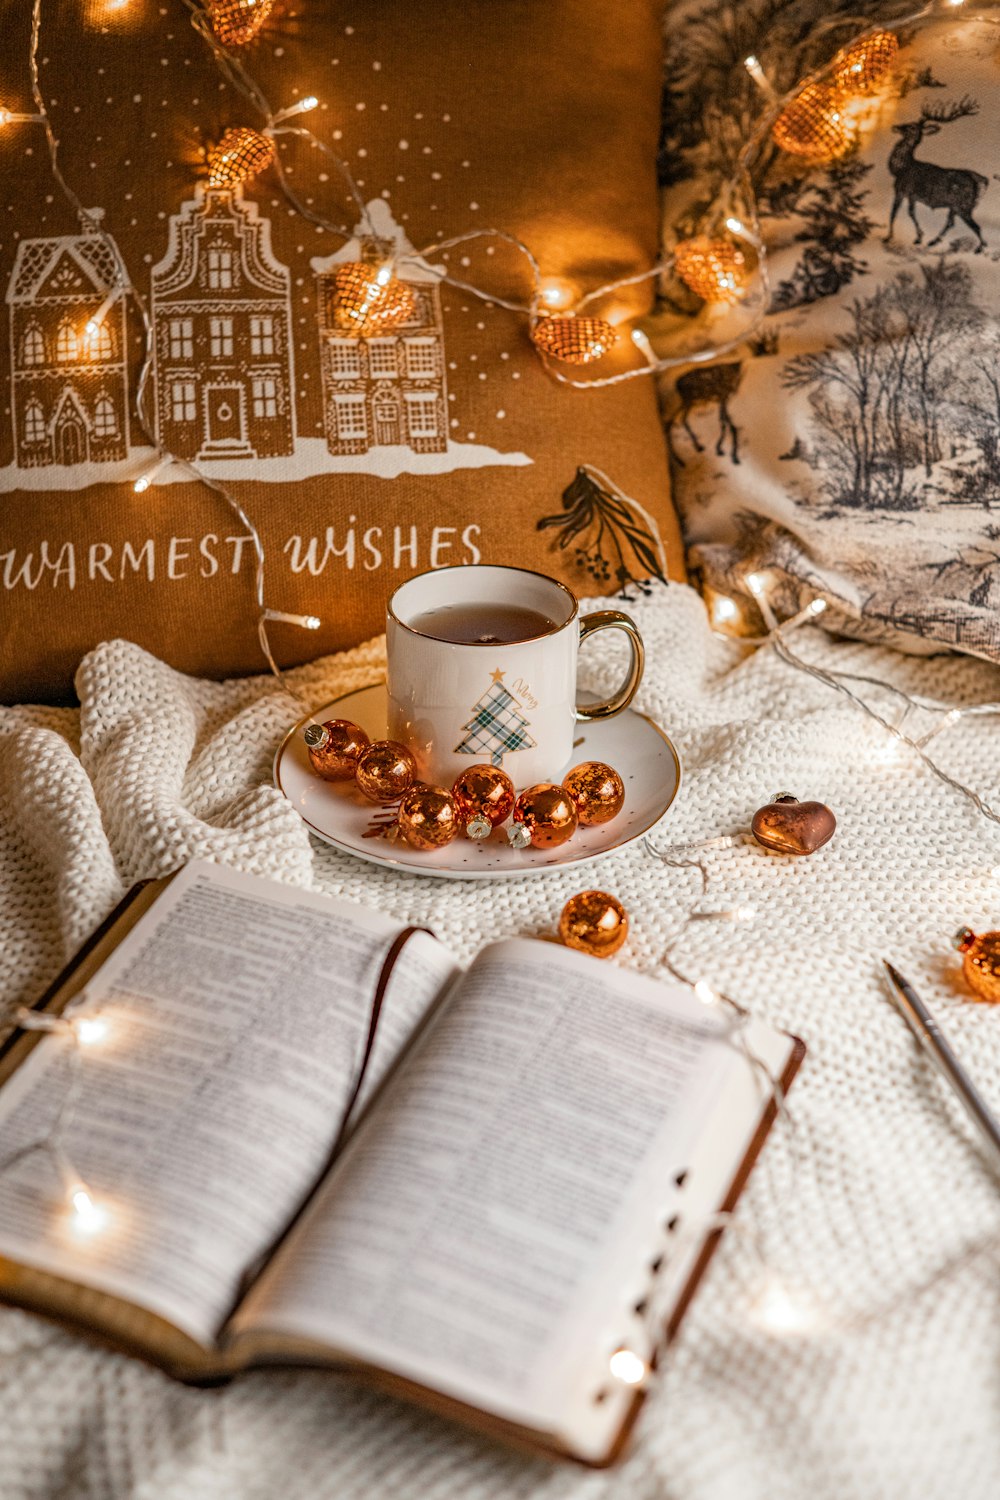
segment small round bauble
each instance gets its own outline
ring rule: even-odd
[[[774,852],[799,856],[810,855],[827,843],[836,830],[836,819],[830,808],[818,801],[801,802],[790,793],[776,794],[769,805],[757,810],[752,819],[751,830],[756,841],[764,847]]]
[[[573,896],[566,904],[559,920],[559,935],[565,945],[596,957],[609,957],[619,951],[626,939],[629,925],[626,911],[618,899],[606,892],[591,890]]]
[[[410,789],[416,777],[416,766],[414,758],[406,747],[397,741],[380,740],[372,743],[361,755],[357,763],[356,778],[358,787],[369,800],[376,803],[386,803],[396,801]]]
[[[963,974],[972,991],[980,1000],[990,1003],[1000,1003],[1000,931],[991,931],[978,935],[966,926],[955,935],[954,944],[963,955]]]
[[[575,805],[579,822],[583,827],[607,823],[620,812],[624,803],[625,791],[621,777],[611,766],[600,762],[585,762],[571,769],[563,779],[563,785],[570,795]]]
[[[531,845],[542,850],[560,846],[571,837],[579,824],[575,803],[563,786],[543,783],[528,788],[519,795],[514,806],[513,819],[515,828],[521,825],[528,830]]]
[[[354,780],[359,757],[369,747],[370,739],[366,732],[353,722],[345,719],[332,719],[319,724],[314,722],[306,726],[303,735],[313,769],[321,778],[331,781]]]
[[[420,784],[410,788],[403,797],[398,812],[397,823],[399,834],[411,847],[421,850],[429,850],[442,847],[450,842],[460,830],[460,821],[453,796],[444,788]]]
[[[500,768],[485,763],[469,767],[458,776],[452,788],[459,819],[469,837],[473,839],[485,838],[509,817],[514,807],[516,792],[512,779]]]

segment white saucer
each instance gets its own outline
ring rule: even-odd
[[[329,844],[375,864],[440,878],[491,879],[537,874],[551,868],[585,863],[629,844],[653,827],[675,801],[681,778],[680,762],[672,742],[654,722],[631,709],[610,719],[581,724],[572,764],[597,759],[613,766],[623,778],[626,794],[624,809],[608,824],[579,829],[570,841],[552,850],[512,849],[502,829],[480,844],[461,836],[442,849],[424,852],[381,838],[364,837],[379,809],[365,799],[352,783],[329,783],[314,774],[300,730],[309,719],[347,718],[360,725],[372,739],[387,737],[386,690],[383,684],[349,693],[294,724],[276,753],[273,771],[275,785],[293,804],[313,833]]]

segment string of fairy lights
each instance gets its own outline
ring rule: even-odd
[[[379,238],[349,166],[301,120],[319,105],[312,95],[275,110],[244,64],[244,52],[274,18],[275,0],[183,0],[195,31],[209,49],[223,76],[259,116],[257,125],[233,124],[207,155],[208,188],[243,186],[270,169],[291,208],[318,228],[347,242],[353,232],[301,200],[289,181],[280,155],[283,138],[303,141],[333,163],[376,250],[376,260],[350,262],[337,269],[333,290],[333,315],[337,326],[365,338],[394,329],[413,314],[413,294],[405,281],[406,262],[483,239],[506,243],[522,258],[531,291],[521,302],[432,266],[440,281],[524,317],[529,337],[551,378],[578,389],[606,386],[717,358],[742,345],[762,324],[768,305],[767,257],[755,206],[753,166],[765,142],[813,166],[851,151],[866,130],[866,108],[890,75],[899,54],[899,33],[962,11],[965,0],[934,0],[892,24],[862,31],[788,93],[778,96],[757,57],[747,56],[745,66],[767,105],[741,151],[732,177],[720,183],[700,230],[646,269],[593,288],[580,297],[565,278],[547,274],[527,243],[502,228],[463,231],[402,255]],[[155,355],[150,315],[109,230],[88,212],[60,169],[59,143],[42,90],[38,66],[43,0],[32,0],[28,69],[34,113],[0,109],[0,127],[37,127],[44,133],[53,178],[69,205],[102,241],[115,268],[115,283],[82,332],[91,341],[118,300],[127,298],[141,320],[142,354],[135,415],[156,457],[133,481],[136,494],[147,492],[170,466],[177,466],[228,506],[252,539],[256,560],[254,589],[261,649],[272,673],[293,699],[299,696],[282,674],[269,643],[268,625],[279,622],[315,631],[319,618],[271,609],[265,601],[265,554],[260,534],[240,501],[198,464],[169,452],[160,442],[148,392]],[[790,647],[788,636],[802,625],[818,624],[827,604],[817,597],[783,623],[773,613],[766,576],[754,572],[745,579],[766,628],[749,646],[771,647],[784,662],[843,695],[884,730],[894,751],[912,750],[937,778],[969,800],[979,814],[1000,825],[1000,811],[940,767],[926,749],[935,738],[965,718],[1000,713],[997,702],[958,707],[912,694],[878,678],[816,666]],[[739,305],[748,317],[733,335],[670,355],[658,355],[638,322],[628,331],[592,309],[625,287],[657,282],[673,274],[702,302],[707,324]],[[81,1082],[82,1056],[107,1037],[107,1019],[85,1008],[60,1018],[23,1010],[17,1020],[24,1029],[58,1033],[70,1043],[70,1080],[48,1136],[23,1150],[46,1150],[53,1159],[76,1227],[84,1235],[101,1231],[110,1215],[78,1172],[65,1144]],[[736,843],[730,838],[681,849],[646,843],[650,853],[673,869],[698,869],[702,887],[663,956],[663,966],[707,1005],[725,1005],[735,1018],[731,1036],[755,1068],[765,1067],[745,1043],[748,1012],[704,978],[692,979],[673,959],[673,951],[693,921],[751,921],[750,908],[702,909],[710,873],[697,851]],[[611,1374],[627,1385],[649,1379],[651,1355],[621,1348],[612,1357]],[[631,341],[636,365],[581,380],[567,370],[596,364]],[[726,635],[743,613],[739,601],[716,595],[710,609],[713,628]],[[896,723],[871,706],[856,689],[863,684],[903,701]],[[776,1332],[791,1331],[788,1299],[779,1294],[772,1318],[764,1311],[761,1322]],[[912,710],[935,715],[937,722],[920,734],[908,734],[903,724]],[[729,1220],[725,1213],[686,1229],[701,1236]],[[792,1123],[778,1080],[767,1072],[780,1114]],[[967,19],[1000,24],[969,9]]]

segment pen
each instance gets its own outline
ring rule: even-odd
[[[993,1149],[998,1164],[1000,1164],[1000,1126],[954,1052],[932,1016],[913,988],[888,961],[883,960],[891,983],[891,994],[898,1008],[917,1040],[925,1050],[938,1071],[954,1091],[981,1134]]]

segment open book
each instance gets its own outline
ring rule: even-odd
[[[731,1017],[686,991],[539,940],[508,939],[485,948],[464,972],[440,942],[372,911],[197,861],[169,879],[135,889],[39,1004],[73,1022],[74,1031],[14,1033],[0,1062],[0,1297],[83,1326],[189,1380],[219,1379],[250,1365],[296,1362],[352,1368],[383,1386],[508,1438],[597,1465],[615,1457],[638,1409],[642,1391],[614,1373],[616,1351],[632,1350],[629,1378],[677,1321],[712,1246],[711,1216],[734,1201],[775,1111],[770,1083],[733,1042]],[[787,1087],[805,1049],[794,1039],[753,1021],[746,1035],[753,1051]],[[90,1195],[75,1212],[68,1162]]]

